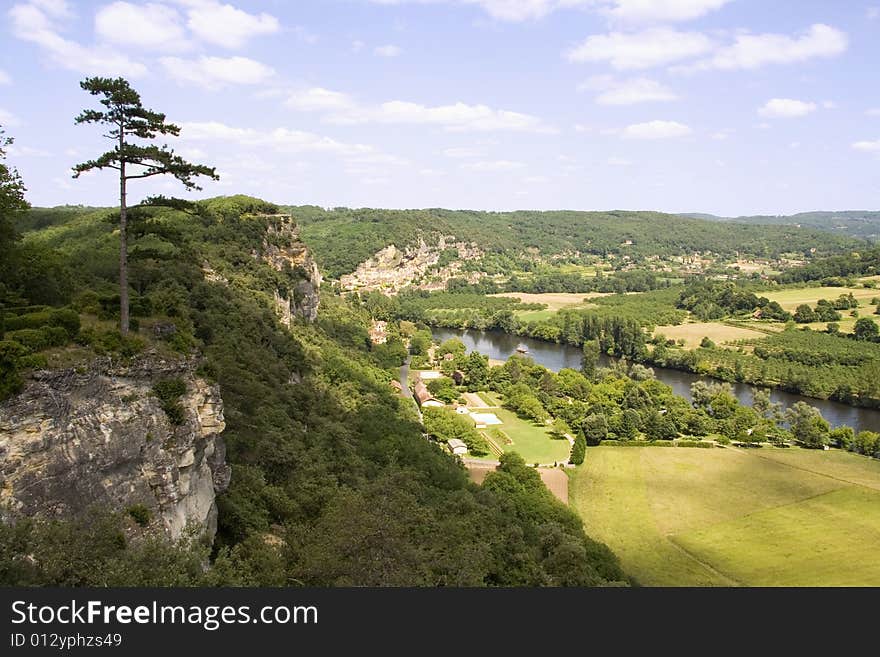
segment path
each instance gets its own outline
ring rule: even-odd
[[[466,405],[470,408],[491,408],[477,393],[467,392],[462,394],[466,401]]]

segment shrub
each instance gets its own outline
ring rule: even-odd
[[[182,425],[185,420],[185,411],[179,400],[186,392],[186,384],[182,379],[178,378],[162,380],[153,386],[153,392],[160,401],[162,409],[168,417],[170,422],[175,425]]]
[[[586,450],[586,442],[583,436],[579,434],[575,439],[571,452],[570,458],[570,462],[576,465],[580,465],[584,462]]]
[[[709,442],[688,440],[681,440],[677,442],[676,441],[675,446],[679,447],[690,448],[712,448],[713,444]]]
[[[152,513],[144,504],[137,504],[129,507],[126,510],[129,515],[136,523],[142,527],[144,527],[148,525],[152,518]]]

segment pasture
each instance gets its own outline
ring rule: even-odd
[[[880,462],[848,453],[769,448],[746,450],[731,448],[714,450],[601,447],[588,449],[585,464],[571,473],[570,502],[583,518],[587,533],[608,544],[619,556],[625,570],[645,586],[707,586],[756,585],[767,586],[880,585],[880,563],[873,554],[880,543]]]
[[[760,296],[764,296],[772,301],[777,301],[785,310],[794,311],[798,305],[805,304],[814,306],[819,299],[824,299],[832,301],[843,295],[852,293],[855,298],[860,302],[860,311],[864,313],[864,308],[868,307],[870,300],[874,297],[880,296],[880,292],[876,289],[835,287],[805,287],[801,288],[793,288],[770,292],[761,292]]]
[[[707,337],[719,345],[729,342],[748,339],[759,339],[765,336],[763,332],[737,326],[732,326],[717,322],[697,322],[681,324],[676,326],[657,326],[654,331],[654,335],[662,334],[667,338],[676,340],[683,339],[687,348],[691,349],[699,347],[703,338]]]
[[[547,306],[547,310],[555,312],[563,308],[574,307],[583,307],[589,304],[590,299],[609,295],[606,293],[593,292],[589,293],[543,293],[539,294],[531,293],[509,292],[490,295],[488,296],[498,297],[513,298],[518,299],[524,303],[533,303],[544,304]]]

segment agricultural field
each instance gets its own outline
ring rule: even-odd
[[[849,453],[767,448],[753,450],[597,447],[588,449],[586,463],[571,474],[570,504],[582,515],[588,533],[608,544],[619,556],[625,570],[644,585],[663,586],[747,585],[770,586],[880,585],[880,563],[872,555],[880,540],[880,462]]]
[[[496,460],[500,452],[514,451],[520,454],[528,464],[550,464],[568,461],[571,449],[569,442],[552,434],[550,427],[539,425],[519,417],[512,411],[498,407],[480,408],[478,412],[493,413],[502,421],[502,425],[492,426],[480,431],[487,440],[491,448],[491,453],[485,457]]]
[[[703,338],[707,337],[718,345],[739,340],[763,338],[766,334],[756,330],[730,325],[719,322],[697,322],[683,324],[675,326],[657,326],[654,331],[654,335],[662,334],[667,338],[676,340],[683,339],[687,348],[691,349],[699,347]]]
[[[605,293],[594,292],[590,293],[543,293],[539,294],[531,293],[509,292],[496,294],[488,296],[517,299],[526,304],[543,304],[547,306],[544,310],[530,310],[516,311],[516,315],[519,320],[524,322],[535,321],[543,321],[551,318],[560,310],[564,308],[586,308],[594,306],[588,300],[609,295]]]
[[[880,295],[880,291],[875,289],[863,288],[829,287],[805,287],[788,289],[772,292],[761,292],[760,295],[777,302],[786,310],[794,311],[798,305],[805,304],[812,306],[820,299],[835,300],[841,295],[852,294],[860,303],[860,311],[864,312],[864,308],[868,307],[871,299]]]

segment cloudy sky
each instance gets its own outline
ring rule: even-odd
[[[328,206],[575,209],[651,209],[725,214],[786,213],[816,209],[879,209],[880,199],[880,0],[230,0],[81,1],[49,0],[0,0],[0,123],[16,141],[7,158],[22,171],[33,204],[115,204],[115,184],[110,171],[72,180],[70,166],[100,153],[108,145],[97,126],[74,126],[73,116],[95,101],[77,86],[86,75],[123,75],[140,91],[146,106],[165,112],[183,131],[170,145],[191,160],[216,166],[222,179],[192,196],[249,193],[277,202]],[[155,192],[185,195],[173,181],[133,182],[135,199]]]

